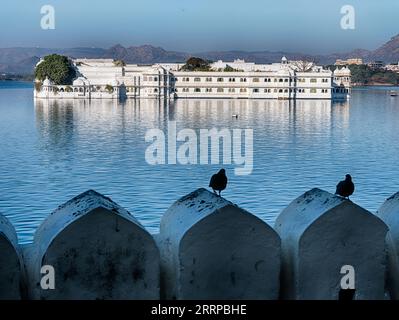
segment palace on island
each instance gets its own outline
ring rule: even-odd
[[[181,98],[224,98],[269,99],[318,99],[343,100],[349,97],[351,90],[351,71],[345,66],[337,66],[334,71],[318,66],[311,62],[297,61],[290,61],[284,56],[279,63],[267,64],[256,64],[237,59],[232,62],[217,61],[210,64],[209,71],[183,71],[184,63],[160,63],[152,65],[140,65],[119,63],[111,59],[77,59],[71,60],[76,71],[77,77],[71,85],[56,85],[47,78],[43,81],[36,80],[34,97],[39,98],[99,99],[150,98],[168,99]]]

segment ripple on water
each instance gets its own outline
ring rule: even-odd
[[[334,193],[336,183],[350,171],[356,184],[356,192],[352,200],[372,211],[377,210],[384,200],[399,189],[397,166],[399,158],[399,100],[389,97],[389,88],[354,91],[351,102],[333,104],[328,101],[299,101],[295,104],[284,101],[254,100],[178,100],[168,106],[149,100],[120,103],[109,101],[76,101],[32,102],[32,88],[25,85],[11,87],[0,86],[0,210],[16,227],[21,244],[30,242],[37,227],[58,205],[91,188],[108,196],[134,214],[152,234],[158,231],[161,216],[175,200],[200,187],[207,187],[210,176],[219,169],[221,165],[173,165],[151,166],[146,163],[144,156],[148,144],[144,139],[147,130],[154,128],[166,129],[168,119],[176,121],[178,129],[190,128],[195,130],[217,128],[250,128],[254,130],[254,166],[250,176],[234,176],[234,165],[225,165],[229,179],[229,185],[223,196],[272,224],[280,211],[302,193],[316,186]],[[232,119],[231,114],[239,114],[238,119]]]

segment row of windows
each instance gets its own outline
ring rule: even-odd
[[[204,92],[208,93],[212,92],[223,93],[234,93],[238,92],[241,93],[245,93],[249,91],[255,93],[291,93],[295,92],[302,93],[319,93],[317,92],[324,93],[329,93],[329,89],[314,89],[316,88],[308,89],[267,89],[269,88],[262,89],[256,88],[252,89],[242,88],[189,88],[183,88],[181,89],[175,89],[176,92],[181,92],[186,93],[190,92],[199,93]]]
[[[334,80],[337,81],[349,81],[352,79],[349,77],[335,77]]]
[[[158,77],[147,76],[143,76],[143,81],[152,81],[156,82],[158,81]]]
[[[334,88],[333,91],[335,93],[349,93],[349,89],[343,88]]]
[[[263,78],[263,81],[261,78],[255,77],[256,78],[252,78],[252,82],[257,83],[262,81],[265,82],[277,82],[281,83],[285,82],[286,83],[291,82],[294,80],[291,78]],[[192,78],[194,82],[212,82],[214,81],[212,77],[202,77],[204,78],[199,77],[191,78],[189,77],[184,77],[180,80],[186,82],[190,82]],[[246,82],[249,80],[246,78],[237,78],[231,77],[229,78],[217,77],[215,82]],[[308,80],[311,83],[317,83],[319,82],[317,78],[312,78]],[[323,83],[329,83],[330,79],[326,78],[322,78],[321,81]],[[306,78],[298,78],[298,82],[302,83],[306,82]],[[178,77],[173,80],[178,81]]]
[[[219,77],[215,79],[218,82],[246,82],[249,80],[246,78],[236,78],[232,77],[228,78]],[[277,82],[281,83],[283,82],[288,83],[294,80],[290,78],[263,78],[263,82]],[[201,81],[209,82],[213,82],[213,77],[207,77],[203,78],[199,77],[196,77],[192,79],[195,82],[203,82]],[[159,78],[150,76],[143,76],[143,81],[151,81],[158,82]],[[257,83],[262,81],[261,78],[256,77],[252,78],[252,82]],[[180,80],[184,82],[189,82],[191,81],[189,77],[184,77]],[[319,79],[315,78],[309,79],[310,83],[317,83]],[[298,82],[302,83],[306,82],[306,78],[298,78]],[[322,78],[321,81],[323,83],[328,83],[330,79]],[[349,78],[335,78],[335,80],[344,80],[349,81]],[[178,81],[178,78],[172,78],[172,80]]]

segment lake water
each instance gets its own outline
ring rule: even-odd
[[[342,104],[328,101],[298,101],[294,104],[287,101],[249,100],[178,100],[168,105],[154,100],[128,101],[121,103],[109,101],[34,101],[31,83],[0,82],[0,212],[8,217],[16,228],[21,243],[30,243],[37,226],[59,205],[86,190],[93,189],[108,196],[134,214],[151,233],[157,232],[161,216],[175,200],[200,187],[208,187],[209,177],[223,165],[166,165],[150,166],[145,160],[145,150],[150,144],[144,138],[147,131],[156,127],[166,131],[167,121],[177,121],[177,129],[252,128],[254,133],[254,172],[248,176],[234,176],[235,165],[225,165],[229,179],[229,185],[223,196],[272,224],[280,211],[303,192],[316,187],[335,193],[335,185],[347,173],[351,173],[357,188],[352,200],[370,211],[376,211],[386,198],[399,190],[399,98],[390,97],[389,92],[393,88],[371,88],[354,90],[351,100]]]

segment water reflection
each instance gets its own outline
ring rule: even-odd
[[[174,200],[199,187],[207,187],[210,175],[219,169],[221,165],[171,165],[149,166],[144,157],[148,143],[143,140],[148,129],[159,128],[166,132],[168,121],[176,121],[177,129],[250,128],[254,129],[254,170],[250,176],[234,176],[234,164],[225,166],[229,179],[229,186],[223,195],[272,224],[278,212],[297,196],[310,188],[319,187],[334,193],[336,182],[351,172],[358,189],[351,199],[370,210],[376,210],[386,197],[397,191],[399,180],[396,169],[399,158],[399,146],[396,142],[399,134],[399,99],[393,100],[387,95],[370,91],[354,92],[351,102],[335,103],[325,100],[294,101],[274,100],[178,100],[168,103],[156,100],[127,100],[121,103],[111,100],[37,100],[32,108],[31,95],[21,89],[21,95],[4,93],[0,98],[0,132],[4,138],[0,146],[0,195],[0,208],[16,225],[22,242],[30,241],[35,228],[54,208],[75,195],[92,188],[112,198],[133,213],[152,232],[157,232],[161,216]]]
[[[255,212],[268,221],[272,221],[279,210],[302,191],[314,186],[307,179],[316,175],[303,166],[323,168],[332,178],[328,183],[335,182],[336,174],[327,167],[328,159],[321,159],[330,154],[335,140],[339,141],[341,149],[349,145],[342,142],[347,140],[350,110],[349,103],[334,104],[330,101],[313,100],[309,101],[249,100],[180,100],[168,102],[155,100],[127,100],[121,103],[111,100],[57,100],[38,100],[35,104],[36,125],[39,145],[54,187],[51,192],[63,193],[67,182],[69,194],[73,195],[88,188],[95,188],[119,200],[132,210],[141,210],[140,217],[152,231],[156,231],[160,216],[174,200],[195,188],[206,185],[210,174],[220,166],[193,166],[171,165],[152,167],[145,162],[144,153],[147,146],[144,139],[147,129],[158,128],[166,131],[168,121],[176,121],[178,129],[190,128],[195,130],[217,128],[252,128],[254,132],[254,173],[247,177],[230,177],[230,186],[226,195],[235,198],[249,210],[256,208]],[[277,188],[284,191],[272,196],[269,205],[263,208],[259,207],[262,197]],[[232,175],[234,167],[227,164],[227,168]],[[187,176],[191,176],[191,181],[187,181]],[[239,118],[232,117],[235,113]]]
[[[230,119],[233,114],[239,115],[239,124],[268,123],[272,123],[275,128],[284,126],[288,123],[293,133],[298,129],[302,128],[309,131],[322,129],[327,126],[333,129],[335,118],[342,128],[348,127],[349,113],[349,102],[336,103],[326,100],[300,100],[295,102],[283,100],[214,100],[205,99],[197,100],[192,99],[172,101],[156,100],[152,99],[134,100],[130,99],[123,102],[118,102],[114,100],[35,100],[36,119],[39,131],[44,135],[51,135],[54,143],[62,144],[66,140],[72,138],[74,127],[78,124],[92,125],[109,127],[110,121],[119,120],[118,128],[124,128],[128,123],[140,121],[140,125],[161,127],[165,125],[166,121],[178,121],[196,126],[200,123],[209,124],[209,121],[236,124],[238,120]]]

